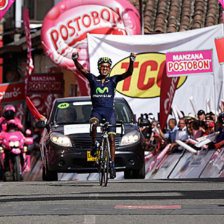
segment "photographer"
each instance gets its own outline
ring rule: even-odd
[[[145,139],[146,150],[148,151],[149,149],[150,139],[152,134],[151,123],[148,118],[148,114],[144,113],[146,114],[141,114],[141,115],[138,120],[138,126],[139,126],[142,133]]]

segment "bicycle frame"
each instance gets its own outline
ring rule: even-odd
[[[100,153],[98,154],[99,176],[99,181],[101,186],[105,186],[106,188],[108,181],[109,178],[108,178],[110,167],[111,158],[110,149],[110,145],[108,136],[108,128],[111,127],[121,127],[121,133],[123,133],[123,124],[110,125],[109,122],[104,122],[106,123],[100,124],[100,125],[102,132],[100,146]]]
[[[107,122],[101,125],[100,125],[102,129],[102,132],[100,145],[99,162],[99,181],[101,186],[105,186],[106,187],[108,182],[109,168],[109,164],[111,160],[110,151],[110,147],[108,135],[108,131],[109,123]]]

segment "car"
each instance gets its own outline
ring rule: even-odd
[[[66,98],[58,98],[54,100],[50,114],[47,122],[39,121],[36,126],[43,129],[40,145],[43,172],[43,180],[57,180],[57,173],[63,173],[73,172],[82,173],[88,173],[97,172],[97,167],[95,162],[96,158],[91,156],[91,141],[89,120],[92,108],[91,97],[68,97]],[[124,171],[124,178],[145,178],[145,169],[144,150],[145,152],[144,138],[137,125],[135,116],[128,103],[124,98],[114,98],[114,104],[117,122],[123,123],[123,133],[117,133],[115,140],[116,147],[115,162],[115,169],[118,171]],[[100,143],[100,133],[97,131],[97,139]]]

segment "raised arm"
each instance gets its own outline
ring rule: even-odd
[[[121,75],[122,77],[122,79],[124,79],[132,75],[134,67],[134,63],[136,56],[136,54],[135,53],[131,53],[129,59],[130,57],[130,61],[129,66],[127,71]]]
[[[74,52],[72,55],[72,60],[73,60],[75,65],[79,72],[80,71],[84,76],[89,72],[87,70],[83,68],[83,66],[79,63],[77,59],[78,59],[79,56],[78,53]]]

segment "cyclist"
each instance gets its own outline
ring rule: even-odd
[[[13,118],[16,123],[19,129],[22,130],[23,128],[23,126],[20,119],[16,117],[15,118],[16,112],[16,110],[14,106],[9,104],[10,105],[6,105],[3,110],[2,117],[0,117],[0,131],[5,130],[6,130],[7,122]]]
[[[97,129],[97,125],[104,119],[112,125],[116,125],[116,121],[113,102],[117,83],[132,75],[133,71],[133,66],[136,56],[135,52],[130,54],[130,63],[127,71],[120,75],[115,75],[111,77],[109,76],[110,74],[112,62],[110,58],[106,57],[101,57],[98,61],[98,68],[100,75],[96,76],[84,69],[82,65],[77,60],[79,56],[78,53],[75,52],[71,55],[77,69],[87,78],[90,84],[90,89],[91,97],[93,108],[91,114],[90,120],[91,128],[92,148],[91,155],[94,156],[96,155],[97,144],[96,139]],[[109,138],[111,154],[110,174],[110,178],[113,179],[116,177],[115,164],[114,165],[115,157],[115,143],[116,127],[109,127],[108,134],[109,134]]]

